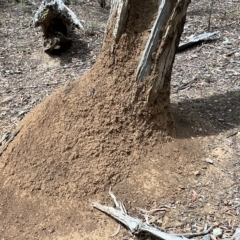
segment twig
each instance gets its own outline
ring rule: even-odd
[[[210,31],[211,23],[212,7],[213,9],[214,0],[211,0],[209,12],[208,25],[208,33]]]
[[[111,190],[111,186],[109,189],[109,194],[115,204],[116,208],[120,208],[120,205],[115,196],[112,192]]]
[[[146,232],[154,236],[164,240],[183,240],[187,238],[172,235],[162,232],[159,230],[142,222],[140,219],[134,218],[128,215],[127,214],[126,210],[122,202],[118,202],[115,196],[111,191],[110,187],[109,192],[109,193],[115,204],[121,210],[118,210],[114,208],[105,206],[97,203],[92,203],[93,207],[94,207],[106,213],[119,221],[127,227],[128,227],[133,234],[137,234],[141,232]],[[114,236],[119,232],[119,226],[118,228],[115,234],[111,235]],[[155,211],[160,209],[154,209],[154,211]]]
[[[126,208],[125,207],[123,203],[124,202],[120,202],[120,208],[123,213],[127,214]]]
[[[235,206],[230,209],[235,209],[239,207],[240,207],[240,204],[239,204]]]
[[[232,137],[233,136],[237,134],[238,134],[239,131],[236,131],[226,136],[226,138]]]
[[[233,50],[235,51],[232,51],[226,54],[226,56],[230,56],[239,51],[237,50]]]
[[[159,209],[154,209],[147,211],[143,209],[140,210],[147,214],[150,215],[156,212],[161,211],[170,211],[170,209],[166,208],[157,208]]]
[[[187,88],[188,87],[190,87],[193,82],[197,80],[197,78],[194,78],[194,79],[190,81],[179,86],[176,91],[177,92],[181,90],[183,90]]]
[[[121,226],[122,225],[118,224],[118,227],[115,233],[111,235],[110,236],[110,237],[114,237],[115,236],[119,233]]]
[[[198,236],[206,235],[207,234],[212,230],[212,226],[210,227],[206,230],[201,232],[195,233],[191,233],[177,234],[172,234],[175,236],[181,236],[190,238]]]
[[[112,192],[111,190],[111,186],[110,185],[109,191],[109,195],[110,195],[112,199],[115,204],[116,208],[117,208],[123,212],[124,213],[126,213],[126,210],[123,204],[123,203],[117,201],[116,197],[115,196]],[[118,227],[115,233],[111,235],[110,236],[110,237],[114,237],[115,236],[119,233],[121,226],[122,225],[118,224]]]
[[[191,67],[201,68],[205,68],[205,65],[200,66],[189,64],[183,64],[184,66]]]
[[[120,222],[127,227],[128,227],[133,234],[138,234],[141,232],[146,232],[160,239],[167,240],[181,240],[188,239],[183,236],[175,236],[161,231],[151,226],[149,226],[141,221],[140,219],[134,218],[126,214],[121,211],[114,209],[116,208],[109,207],[96,203],[92,203],[93,207],[94,207],[109,215]]]

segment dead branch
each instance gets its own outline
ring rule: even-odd
[[[188,238],[176,236],[166,233],[163,232],[151,226],[149,226],[141,221],[140,219],[134,218],[126,214],[121,211],[114,209],[116,208],[109,207],[96,203],[92,203],[93,207],[94,207],[109,215],[120,222],[128,228],[129,228],[132,233],[136,235],[140,233],[141,232],[146,232],[160,239],[167,240],[181,240],[185,239],[186,240]]]
[[[181,236],[181,237],[165,233],[151,226],[149,226],[141,221],[140,219],[134,218],[128,215],[124,206],[122,203],[117,201],[115,195],[111,192],[111,188],[110,187],[109,193],[115,204],[119,210],[116,209],[112,207],[108,207],[97,203],[92,203],[93,207],[94,207],[106,213],[112,217],[117,220],[130,229],[130,231],[134,234],[138,234],[141,232],[146,232],[154,236],[164,240],[187,240],[187,238]]]
[[[213,9],[214,0],[211,0],[210,5],[209,3],[210,7],[209,5],[209,11],[208,24],[208,28],[207,28],[209,33],[211,25],[212,8]]]
[[[92,206],[109,215],[120,222],[128,228],[129,228],[132,233],[134,234],[138,234],[141,232],[146,232],[160,239],[165,240],[187,240],[189,239],[185,237],[192,237],[204,235],[208,234],[212,229],[212,227],[209,227],[208,229],[201,232],[195,233],[175,234],[171,234],[165,233],[151,226],[149,226],[141,221],[140,219],[134,218],[128,215],[124,206],[121,202],[118,202],[115,196],[111,191],[110,187],[109,193],[114,203],[119,210],[115,209],[116,208],[106,206],[96,203],[92,203]],[[159,209],[153,209],[153,211],[157,211],[162,210],[161,208]],[[117,234],[119,230],[118,228],[117,232]]]
[[[184,42],[185,41],[181,41],[178,47],[178,51],[181,51],[186,49],[194,45],[204,41],[215,40],[219,38],[219,34],[221,34],[217,31],[213,32],[211,32],[200,34],[196,36],[191,37],[188,41]],[[213,38],[214,36],[214,40]]]
[[[71,43],[71,39],[68,36],[69,31],[76,27],[82,30],[85,30],[75,14],[66,6],[62,0],[43,0],[43,1],[34,16],[33,22],[35,27],[41,26],[43,32],[44,42],[44,46],[47,47],[45,51],[51,53],[56,49],[65,48],[69,47]]]

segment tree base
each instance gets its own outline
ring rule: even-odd
[[[6,185],[13,185],[19,189],[37,192],[50,196],[83,198],[105,190],[127,178],[130,174],[132,167],[144,159],[147,151],[166,142],[171,141],[169,135],[174,133],[173,123],[170,111],[170,83],[171,65],[169,65],[168,74],[164,81],[162,89],[154,93],[154,100],[149,101],[149,93],[152,89],[152,84],[156,80],[158,71],[153,71],[151,75],[147,77],[145,81],[137,84],[135,73],[150,34],[148,30],[152,25],[156,11],[156,0],[147,1],[132,0],[125,28],[121,28],[118,32],[119,39],[116,43],[113,33],[114,23],[110,21],[108,27],[103,48],[94,67],[80,79],[66,86],[48,98],[25,117],[21,124],[22,128],[19,134],[3,155],[3,161],[6,165],[4,172],[8,177]],[[153,69],[158,69],[159,61],[153,61]]]

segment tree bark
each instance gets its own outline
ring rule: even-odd
[[[155,21],[150,31],[150,35],[147,42],[136,72],[136,81],[138,85],[151,75],[155,75],[154,81],[152,82],[152,86],[149,92],[148,102],[152,102],[155,101],[164,85],[168,85],[171,78],[172,67],[177,47],[179,43],[185,20],[187,8],[191,0],[171,0],[173,1],[163,0],[159,6]],[[121,0],[112,0],[112,6],[108,26],[110,27],[114,22],[113,35],[117,43],[124,30],[128,11],[131,5],[128,0],[125,1]],[[148,32],[148,29],[144,30]]]
[[[102,50],[103,54],[107,55],[107,59],[100,58],[105,65],[110,62],[114,62],[111,68],[119,68],[121,72],[125,72],[128,62],[132,64],[134,61],[134,65],[128,68],[134,67],[134,71],[129,84],[132,90],[131,107],[134,111],[143,112],[147,112],[152,116],[145,121],[148,122],[154,121],[159,128],[169,133],[173,130],[170,108],[170,85],[172,68],[176,52],[184,26],[187,8],[191,0],[172,0],[170,1],[164,0],[159,3],[155,0],[150,1],[126,0],[112,0],[110,16],[108,22],[106,35]],[[124,52],[129,55],[121,59]],[[126,65],[121,64],[122,61],[126,61]],[[137,50],[132,46],[137,45]]]

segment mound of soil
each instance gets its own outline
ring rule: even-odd
[[[240,28],[237,2],[216,2],[213,7],[211,25],[212,31],[219,30],[223,37],[215,41],[202,44],[177,55],[172,76],[172,91],[171,98],[177,136],[171,139],[165,137],[164,130],[174,131],[171,122],[167,123],[164,119],[171,119],[168,112],[163,111],[162,106],[157,111],[161,112],[161,119],[154,118],[145,108],[145,94],[135,102],[131,100],[137,90],[133,86],[133,75],[148,32],[141,32],[144,23],[129,27],[121,40],[122,48],[116,45],[114,50],[117,57],[112,56],[112,43],[108,41],[93,69],[81,78],[72,83],[75,78],[91,67],[98,53],[109,9],[101,9],[96,1],[82,1],[70,6],[78,16],[84,16],[85,24],[89,31],[83,40],[76,36],[73,46],[70,51],[58,57],[49,56],[43,53],[41,32],[37,30],[30,31],[28,23],[32,17],[33,5],[18,4],[5,0],[0,3],[1,17],[0,36],[3,40],[0,49],[0,68],[1,72],[0,85],[0,135],[2,136],[13,128],[23,116],[22,112],[26,112],[60,86],[67,82],[71,82],[53,94],[29,113],[18,127],[19,133],[0,158],[0,236],[5,239],[55,239],[59,240],[80,239],[109,239],[117,227],[117,223],[91,207],[92,201],[110,205],[109,195],[105,190],[114,185],[113,191],[119,200],[123,200],[128,213],[146,222],[142,209],[149,210],[159,208],[166,209],[156,213],[148,218],[155,226],[172,233],[200,232],[206,225],[222,228],[223,234],[222,239],[229,239],[239,225],[240,173],[240,141],[239,126],[240,122],[239,59],[239,34]],[[192,1],[188,14],[188,18],[183,38],[206,31],[208,23],[207,1]],[[115,239],[132,239],[132,235],[123,228]],[[148,18],[144,24],[150,27],[152,19]],[[150,239],[140,235],[138,239]],[[139,16],[132,13],[131,18]],[[139,30],[132,33],[132,28]],[[170,104],[165,101],[165,108]],[[142,42],[137,38],[141,35]],[[205,161],[212,160],[213,164]]]
[[[150,29],[153,19],[147,17],[154,16],[156,9],[150,4],[146,7],[136,3],[136,9],[128,15],[130,19],[125,32],[115,47],[114,54],[110,53],[113,44],[110,30],[102,52],[97,62],[91,70],[81,78],[56,92],[33,110],[20,124],[20,132],[3,156],[4,174],[7,178],[6,186],[11,185],[27,191],[43,193],[49,196],[72,197],[82,198],[83,196],[95,194],[100,191],[104,191],[110,186],[114,185],[129,176],[132,166],[138,164],[147,146],[165,142],[169,139],[164,136],[171,127],[172,120],[169,110],[169,99],[166,94],[170,92],[170,85],[159,101],[163,102],[156,107],[154,114],[145,106],[146,98],[143,94],[134,105],[131,100],[135,94],[134,80],[135,72],[149,33],[146,29]]]

